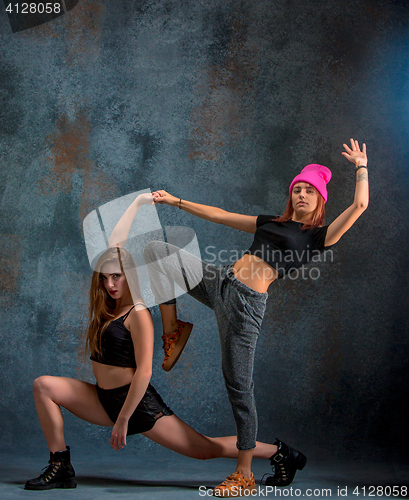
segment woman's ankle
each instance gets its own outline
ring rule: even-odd
[[[168,304],[162,304],[159,306],[161,312],[163,332],[164,334],[169,335],[173,333],[177,327],[178,324],[176,304],[166,305]]]
[[[177,330],[178,326],[179,320],[175,319],[177,320],[168,321],[165,325],[163,322],[163,333],[166,335],[170,335],[174,333]]]

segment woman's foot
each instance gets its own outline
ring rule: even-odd
[[[270,486],[288,486],[293,480],[297,470],[302,470],[305,466],[307,462],[307,458],[300,452],[294,449],[277,439],[276,440],[275,444],[278,448],[277,452],[270,457],[270,462],[273,467],[273,475],[266,475],[262,479],[261,483]]]
[[[163,343],[163,347],[165,354],[164,360],[162,364],[163,369],[168,372],[171,370],[178,360],[188,340],[194,324],[178,320],[177,321],[177,325],[175,330],[170,334],[165,333],[162,335]]]
[[[234,472],[229,476],[218,486],[213,490],[213,496],[225,498],[244,496],[248,497],[251,496],[253,491],[258,490],[254,479],[254,475],[252,473],[250,478],[245,478],[242,473],[238,472]]]
[[[76,488],[77,485],[75,477],[75,472],[70,461],[70,450],[68,446],[66,451],[51,453],[50,454],[49,466],[45,468],[45,471],[38,477],[30,480],[26,482],[25,487],[26,490],[47,490],[55,488]]]

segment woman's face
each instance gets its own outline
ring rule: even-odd
[[[125,274],[121,271],[119,262],[111,261],[105,263],[101,268],[100,275],[102,283],[105,288],[110,296],[115,299],[119,299],[123,297],[129,293],[129,289]]]
[[[317,208],[318,200],[318,192],[313,186],[308,183],[303,182],[299,182],[294,185],[291,193],[292,197],[292,202],[293,210],[299,215],[305,215],[313,212]]]

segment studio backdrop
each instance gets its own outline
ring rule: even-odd
[[[1,207],[0,230],[0,394],[1,450],[46,448],[31,393],[33,379],[43,374],[93,379],[87,354],[83,352],[91,268],[84,232],[84,219],[105,205],[136,192],[164,189],[177,197],[249,215],[283,213],[291,180],[307,163],[319,163],[332,169],[326,220],[328,224],[354,201],[354,167],[340,154],[351,137],[367,144],[369,162],[370,206],[355,225],[320,261],[272,285],[256,353],[255,386],[259,419],[259,440],[271,441],[276,435],[318,459],[381,459],[404,460],[408,436],[408,309],[409,111],[409,9],[406,2],[361,0],[348,1],[264,0],[138,0],[130,2],[107,0],[64,1],[49,14],[29,18],[5,5],[0,14],[0,193]],[[234,422],[223,381],[216,323],[211,311],[182,293],[178,299],[180,317],[196,325],[179,363],[168,375],[161,370],[161,322],[158,307],[151,307],[155,325],[154,385],[174,411],[203,434],[218,435],[235,433]],[[207,222],[176,208],[157,206],[153,224],[142,231],[181,227],[193,233],[195,247],[205,261],[225,264],[238,258],[252,243],[252,235]],[[66,413],[67,443],[80,449],[108,451],[110,430],[88,425]],[[135,436],[132,445],[141,450],[152,445]]]

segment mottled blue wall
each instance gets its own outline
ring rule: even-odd
[[[164,188],[176,196],[246,214],[281,213],[290,180],[306,163],[319,162],[333,169],[326,219],[330,222],[353,201],[354,168],[341,156],[342,146],[351,136],[367,143],[370,165],[371,200],[369,209],[334,249],[334,263],[321,263],[319,280],[286,280],[273,285],[258,347],[255,374],[260,426],[259,439],[272,440],[277,435],[320,458],[359,457],[398,459],[403,455],[407,431],[408,288],[409,88],[409,9],[403,1],[270,0],[140,1],[127,2],[87,0],[53,22],[13,34],[3,8],[0,17],[1,264],[0,411],[2,448],[46,449],[31,396],[32,379],[45,373],[91,379],[89,364],[81,359],[90,272],[82,232],[83,217],[101,204],[136,190]],[[157,336],[154,383],[175,411],[200,431],[214,435],[235,432],[222,378],[216,324],[211,311],[186,296],[179,301],[184,318],[196,323],[195,331],[177,367],[169,375],[161,372],[160,316],[153,311]],[[251,244],[251,235],[215,225],[168,207],[159,207],[162,224],[194,227],[204,257],[211,258],[205,248],[244,250]],[[67,416],[67,443],[74,447],[107,450],[109,433]],[[150,445],[136,437],[133,446],[143,449]]]

